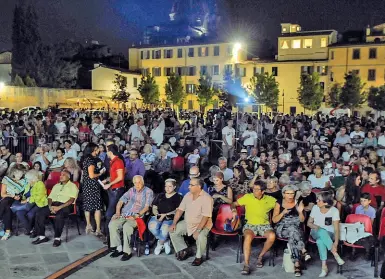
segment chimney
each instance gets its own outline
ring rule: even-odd
[[[366,28],[366,36],[370,36],[371,34],[371,29],[369,24]]]

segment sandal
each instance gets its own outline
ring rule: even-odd
[[[100,231],[95,231],[94,234],[96,237],[103,237],[104,236],[102,232],[99,230]]]
[[[243,270],[241,272],[242,275],[249,275],[250,273],[250,267],[248,265],[244,265]]]
[[[92,226],[87,226],[85,230],[85,232],[87,235],[90,234],[94,233]]]
[[[264,264],[263,263],[263,257],[258,257],[257,262],[257,263],[256,267],[258,268],[262,268]]]
[[[295,270],[294,273],[295,277],[301,277],[302,273],[300,266],[295,266]]]

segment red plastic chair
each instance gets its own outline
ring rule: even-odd
[[[320,193],[322,190],[317,188],[313,188],[315,189],[312,189],[312,192],[316,194]]]
[[[228,232],[224,230],[224,227],[227,219],[232,219],[233,215],[231,207],[229,204],[222,204],[219,209],[214,225],[210,232],[209,231],[208,240],[209,240],[206,249],[206,259],[210,258],[209,257],[209,247],[211,243],[210,241],[214,238],[215,235],[224,236],[238,236],[239,244],[237,252],[237,256],[236,263],[239,263],[240,253],[240,246],[242,243],[242,239],[239,230],[234,232]],[[237,207],[237,211],[240,219],[240,211]],[[212,250],[215,251],[215,249],[212,245]]]
[[[385,217],[382,217],[380,220],[380,226],[378,235],[378,239],[381,241],[383,238],[384,236],[385,238]]]
[[[66,236],[65,241],[68,242],[68,238],[69,222],[71,217],[74,217],[77,226],[78,234],[81,235],[80,231],[79,224],[77,216],[77,214],[76,199],[73,205],[74,207],[74,208],[73,212],[69,214],[65,223],[66,232]],[[72,182],[77,186],[78,190],[80,186],[79,182]],[[50,215],[49,218],[51,219],[55,219],[56,217],[56,215]],[[51,190],[49,191],[50,193],[51,191]],[[48,189],[47,192],[48,193]]]
[[[61,172],[50,172],[46,181],[44,182],[46,186],[47,190],[50,189],[52,189],[58,182],[59,184]]]
[[[369,216],[361,214],[349,214],[346,219],[345,223],[348,223],[353,224],[358,222],[364,224],[365,232],[367,232],[371,234],[373,234],[372,222]],[[354,256],[355,252],[355,249],[365,249],[365,247],[360,245],[352,244],[345,241],[343,241],[340,245],[341,256],[343,251],[343,246],[351,247],[353,249],[352,253]],[[375,247],[375,251],[374,258],[371,262],[371,266],[375,266],[374,274],[375,279],[377,277],[378,269],[378,259],[379,255],[378,254],[379,252],[378,247]],[[342,274],[342,268],[340,273]]]

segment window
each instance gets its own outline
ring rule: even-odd
[[[352,73],[356,75],[359,75],[360,71],[361,70],[355,69],[351,71],[353,72]]]
[[[142,61],[144,56],[144,51],[141,51],[141,54],[140,57]]]
[[[292,47],[293,49],[297,49],[301,48],[301,41],[300,39],[298,40],[292,40]]]
[[[360,59],[360,49],[353,49],[353,53],[352,58],[353,60],[357,60]]]
[[[281,49],[289,49],[289,42],[287,40],[283,40],[281,44]]]
[[[187,67],[187,75],[190,76],[195,76],[196,72],[196,67],[194,66],[190,67]]]
[[[135,89],[138,85],[138,79],[137,78],[133,78],[133,86]]]
[[[232,64],[226,64],[224,67],[225,74],[226,73],[232,73]]]
[[[290,109],[290,114],[292,115],[296,115],[296,107],[295,106],[291,106]]]
[[[369,51],[369,59],[376,59],[377,57],[377,49],[375,48],[370,48]]]
[[[188,51],[188,57],[194,57],[194,48],[189,48]]]
[[[314,66],[301,66],[301,74],[303,73],[312,74],[314,71]]]
[[[155,68],[152,68],[152,75],[155,76],[161,76],[161,68],[157,67],[153,67]]]
[[[171,49],[166,49],[168,50],[164,50],[164,58],[172,58],[173,56],[173,50]]]
[[[183,67],[176,67],[175,70],[175,74],[179,76],[182,76],[183,74]]]
[[[328,66],[317,66],[317,71],[319,74],[324,76],[327,75],[328,71]]]
[[[143,68],[142,70],[142,74],[143,76],[147,76],[149,73],[149,68]]]
[[[201,57],[205,57],[209,55],[208,52],[209,51],[208,47],[199,47],[198,50],[198,56]]]
[[[188,100],[188,108],[189,110],[193,110],[193,101],[192,100]]]
[[[320,87],[322,91],[323,93],[325,88],[325,83],[323,82],[318,83],[320,84]]]
[[[263,74],[264,72],[264,67],[254,67],[254,76],[258,74]]]
[[[215,75],[219,75],[219,65],[213,65],[212,68],[212,75],[214,76]]]
[[[334,51],[330,51],[330,54],[331,60],[334,60]]]
[[[330,72],[330,81],[334,81],[334,73],[332,72]]]
[[[304,48],[312,48],[313,39],[304,39]]]
[[[368,81],[375,81],[376,79],[376,70],[374,69],[369,69],[368,72]]]
[[[183,56],[183,49],[179,48],[177,52],[178,53],[177,56],[178,58],[182,58]]]
[[[278,67],[272,67],[272,75],[274,76],[278,76]]]
[[[153,50],[152,53],[152,59],[161,59],[161,50]]]
[[[164,75],[167,76],[171,76],[171,75],[173,72],[173,68],[171,67],[165,67],[164,70]]]
[[[148,50],[146,51],[141,51],[141,59],[144,60],[150,59],[150,51]]]
[[[193,94],[197,93],[196,92],[196,85],[194,84],[186,84],[186,93]]]
[[[219,56],[220,54],[220,47],[218,46],[214,46],[214,56]]]
[[[327,47],[327,38],[321,38],[321,46],[320,44],[321,48]]]
[[[242,77],[246,77],[246,68],[239,68],[239,76]]]
[[[228,45],[227,48],[227,56],[232,56],[233,54],[233,49],[232,45]]]
[[[206,75],[207,73],[207,66],[206,65],[202,65],[200,68],[200,75]]]

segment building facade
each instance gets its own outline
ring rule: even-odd
[[[12,57],[12,53],[8,51],[0,53],[0,83],[9,84],[11,81],[11,76],[12,68],[11,63]]]

